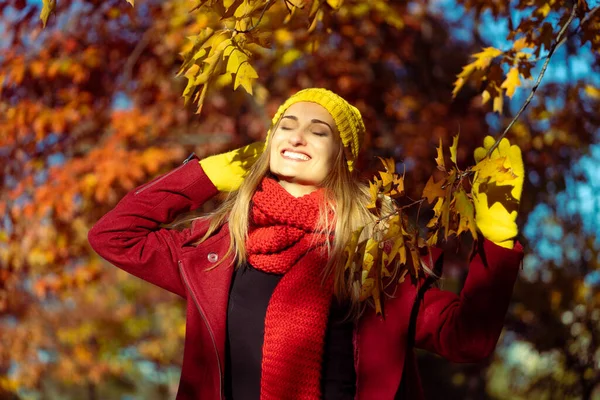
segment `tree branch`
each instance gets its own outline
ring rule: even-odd
[[[234,32],[239,33],[248,33],[255,29],[260,23],[262,20],[266,11],[270,6],[273,0],[268,0],[265,4],[259,17],[258,21],[249,28],[245,30],[240,30],[234,29]]]
[[[563,39],[564,34],[574,18],[577,10],[577,5],[574,5],[571,11],[569,18],[560,31],[558,35],[555,43],[550,50],[546,60],[543,65],[539,75],[528,97],[518,112],[503,132],[498,138],[492,147],[487,152],[486,156],[489,156],[498,146],[500,142],[506,135],[520,116],[530,103],[534,95],[538,88],[545,73],[551,58],[557,48]]]

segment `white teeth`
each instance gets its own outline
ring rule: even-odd
[[[288,151],[284,151],[283,154],[285,156],[289,158],[306,161],[310,160],[310,157],[307,156],[303,154]]]

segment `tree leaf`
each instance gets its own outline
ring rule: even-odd
[[[227,61],[226,72],[228,73],[235,74],[240,68],[241,64],[248,61],[248,56],[243,52],[234,46],[231,46],[224,52],[224,56],[228,57]],[[226,51],[230,49],[230,51]]]
[[[423,191],[422,198],[426,198],[430,205],[436,198],[446,196],[446,189],[443,187],[447,180],[443,179],[436,183],[431,175]]]
[[[476,179],[481,181],[488,180],[491,182],[501,182],[514,179],[516,176],[511,169],[505,167],[504,164],[506,157],[499,157],[495,158],[485,157],[470,169],[478,174]]]
[[[395,172],[395,160],[392,158],[386,158],[378,157],[385,169],[385,171],[391,173],[389,174],[394,174]]]
[[[353,264],[357,249],[358,245],[358,242],[363,230],[364,230],[364,226],[363,226],[353,232],[350,240],[344,249],[344,254],[346,258],[345,269],[349,269]]]
[[[458,134],[453,137],[453,142],[451,147],[450,148],[451,157],[450,157],[455,166],[457,166],[457,151],[459,136],[459,134]]]
[[[477,239],[476,224],[474,216],[474,206],[472,202],[468,197],[466,193],[462,187],[454,193],[455,203],[456,210],[460,217],[459,221],[459,225],[457,231],[457,235],[460,235],[462,232],[469,231],[474,239]]]
[[[520,86],[521,84],[519,70],[517,66],[510,69],[504,82],[502,83],[501,88],[506,89],[506,93],[509,98],[512,98],[515,92],[516,88]]]
[[[47,21],[51,13],[53,13],[55,9],[56,5],[56,0],[42,0],[42,9],[40,15],[40,19],[42,20],[44,29],[46,27]]]
[[[440,196],[437,200],[435,206],[433,207],[434,215],[430,220],[426,226],[426,227],[431,228],[435,227],[438,224],[439,218],[441,214],[443,204],[445,200],[444,196]]]
[[[243,62],[240,66],[236,74],[234,85],[234,90],[238,88],[241,85],[246,91],[248,93],[252,95],[253,93],[252,85],[254,81],[258,78],[258,75],[254,69],[249,62]]]
[[[376,209],[380,186],[377,182],[373,183],[374,182],[369,182],[369,191],[371,198],[371,202],[367,205],[368,209],[372,211]]]
[[[440,137],[439,141],[439,145],[440,146],[436,147],[437,152],[437,156],[435,159],[437,166],[438,170],[445,171],[445,162],[443,154],[443,149],[442,140]]]

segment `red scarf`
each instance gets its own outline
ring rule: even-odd
[[[274,179],[264,178],[253,197],[249,233],[246,245],[249,263],[257,269],[268,273],[284,274],[274,291],[267,307],[263,352],[261,386],[261,400],[274,400],[289,399],[316,400],[321,398],[321,376],[325,335],[332,294],[332,279],[327,279],[326,285],[322,284],[322,271],[327,262],[325,251],[325,235],[316,233],[315,229],[319,216],[319,207],[323,199],[323,189],[295,199]]]

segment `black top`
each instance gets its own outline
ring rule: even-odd
[[[258,400],[260,396],[262,350],[264,339],[264,325],[268,303],[273,292],[282,275],[271,274],[260,271],[248,264],[234,272],[229,297],[227,324],[225,393],[228,400]],[[346,308],[334,300],[331,307],[325,341],[322,377],[322,391],[324,400],[346,400],[353,399],[356,391],[352,336],[353,328],[353,321],[342,321],[346,315]]]

